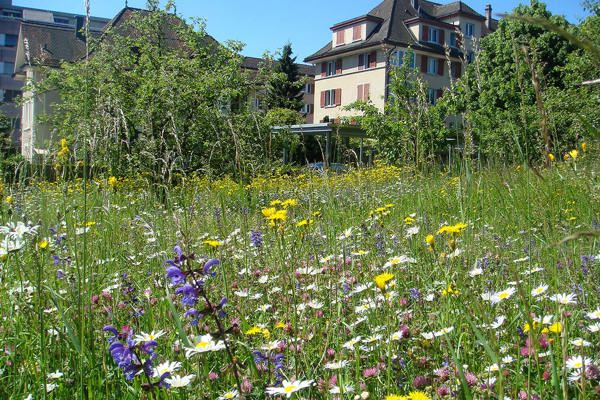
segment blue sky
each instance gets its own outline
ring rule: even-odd
[[[206,0],[176,0],[177,12],[187,17],[201,17],[206,19],[208,33],[221,42],[230,39],[243,41],[247,45],[243,52],[246,55],[259,57],[266,51],[274,52],[290,41],[299,61],[316,51],[328,41],[330,36],[329,27],[338,22],[365,14],[382,0],[379,0]],[[13,0],[13,4],[24,6],[84,14],[84,0]],[[546,4],[553,13],[565,15],[571,22],[576,22],[586,15],[578,0],[547,0]],[[494,13],[508,12],[520,3],[528,3],[528,0],[464,0],[473,8],[483,14],[486,3],[492,3]],[[92,15],[111,18],[124,6],[126,0],[90,0]],[[129,5],[135,7],[145,7],[146,0],[129,0]],[[450,0],[436,0],[440,3],[448,3]],[[322,10],[323,4],[327,4],[327,11]]]

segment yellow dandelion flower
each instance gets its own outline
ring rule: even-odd
[[[588,146],[586,142],[584,142],[581,144],[581,148],[584,153],[587,152]]]
[[[415,223],[416,221],[413,217],[409,216],[408,216],[404,219],[404,223],[407,225],[411,225]]]
[[[579,154],[578,150],[574,149],[572,150],[568,153],[571,158],[574,159],[574,160],[578,158]]]
[[[284,208],[293,207],[298,205],[298,200],[294,199],[288,199],[284,201],[281,204]]]
[[[109,186],[114,187],[117,185],[118,181],[116,177],[112,176],[108,178],[107,183]]]
[[[393,279],[394,275],[386,272],[376,276],[374,279],[374,281],[377,287],[381,290],[385,290],[387,283]]]
[[[9,205],[11,205],[14,201],[14,200],[13,196],[9,195],[5,197],[4,202]]]
[[[551,162],[554,162],[555,161],[555,157],[552,153],[548,153],[547,158],[548,156],[548,160]]]
[[[410,399],[406,396],[392,395],[387,395],[385,398],[385,400],[408,400]]]
[[[556,322],[548,327],[548,331],[554,333],[561,333],[563,329],[561,322]]]
[[[408,399],[413,400],[431,400],[431,397],[426,393],[422,391],[413,391],[409,393],[408,398]]]
[[[222,242],[218,240],[214,239],[207,239],[209,240],[204,240],[203,243],[212,248],[216,248],[222,245]]]
[[[43,239],[44,240],[40,240],[37,245],[40,250],[46,250],[48,248],[49,244],[49,242],[47,240]]]
[[[435,242],[435,237],[431,234],[430,234],[426,236],[425,240],[428,245],[432,247],[434,246]]]
[[[296,225],[296,227],[307,227],[313,224],[314,221],[311,219],[306,219],[299,221]]]
[[[256,335],[262,333],[262,328],[257,326],[253,326],[245,332],[245,335],[251,336]]]

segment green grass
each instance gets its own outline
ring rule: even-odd
[[[174,258],[173,246],[180,244],[185,254],[197,254],[192,268],[201,268],[200,259],[218,258],[221,262],[204,286],[213,306],[226,296],[226,317],[219,319],[232,352],[247,399],[266,398],[266,387],[277,386],[273,363],[257,367],[251,353],[274,341],[282,343],[273,353],[284,353],[281,378],[320,382],[293,395],[299,398],[326,399],[333,379],[355,389],[339,398],[353,398],[365,390],[373,400],[420,390],[432,398],[441,398],[445,387],[459,398],[517,398],[522,391],[542,398],[592,399],[597,396],[598,374],[592,367],[585,379],[569,384],[566,360],[584,354],[598,367],[599,334],[588,329],[594,322],[585,315],[598,309],[600,186],[594,154],[588,153],[578,162],[561,163],[543,171],[519,168],[489,170],[453,176],[441,173],[422,176],[407,170],[383,167],[324,178],[311,175],[258,179],[248,187],[225,180],[213,183],[193,178],[170,190],[167,201],[159,202],[144,183],[122,179],[114,189],[103,180],[89,184],[85,201],[80,181],[5,188],[0,213],[0,225],[21,221],[39,226],[36,234],[25,234],[23,248],[5,255],[0,262],[0,316],[0,398],[37,398],[166,399],[214,399],[237,387],[232,360],[224,350],[185,356],[186,341],[208,332],[220,332],[210,311],[194,327],[165,275],[165,260]],[[179,375],[197,375],[186,388],[144,390],[142,385],[158,380],[141,375],[128,382],[109,354],[105,325],[128,326],[136,333],[165,330],[157,341],[155,365],[168,360],[182,362]],[[297,199],[298,205],[287,208],[287,219],[271,228],[261,212],[275,199]],[[512,288],[515,293],[494,305],[480,295]],[[576,293],[577,304],[559,305],[548,297],[558,293]],[[383,291],[374,287],[373,278],[386,270],[395,276]],[[457,235],[437,234],[441,226],[464,223],[468,226]],[[400,254],[417,260],[383,269],[386,262]],[[357,336],[375,339],[349,350],[342,345]],[[263,233],[262,248],[251,246],[250,229]],[[529,292],[542,283],[549,286],[544,295],[535,299]],[[347,365],[335,371],[324,368],[326,362],[345,360]],[[426,341],[426,333],[453,327],[447,334]],[[533,323],[534,316],[554,316],[549,325]],[[397,341],[388,339],[401,328],[411,333]],[[583,337],[591,345],[578,348],[570,341]],[[541,332],[560,321],[562,332]],[[315,276],[295,273],[305,267],[316,269]],[[492,376],[496,385],[486,390],[480,385]],[[504,315],[504,324],[496,328],[485,327]],[[210,238],[222,243],[214,249],[203,242]],[[302,219],[314,220],[307,228],[295,226]],[[428,234],[436,235],[433,248],[424,241]],[[253,326],[261,327],[258,335],[244,334]],[[584,232],[582,236],[560,243],[566,236]],[[44,383],[57,384],[51,392],[43,390]],[[482,274],[469,276],[474,267],[482,267]],[[518,333],[527,324],[535,326],[528,333]],[[340,235],[350,227],[352,234],[341,240]],[[49,375],[57,370],[64,374],[57,379]],[[371,309],[356,312],[364,304]],[[62,260],[56,266],[52,255]],[[525,354],[527,339],[532,344]]]

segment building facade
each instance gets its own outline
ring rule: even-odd
[[[20,146],[23,121],[22,109],[13,101],[23,95],[23,80],[15,76],[15,72],[20,68],[16,60],[19,34],[23,23],[37,23],[61,29],[76,29],[78,22],[82,20],[83,16],[74,14],[18,6],[13,4],[12,0],[0,0],[0,102],[2,111],[10,118],[12,126],[12,137],[16,147]],[[109,20],[108,19],[92,17],[90,21],[90,31],[100,31]]]
[[[316,65],[314,122],[321,122],[356,115],[355,111],[343,109],[358,100],[370,101],[382,111],[386,101],[390,69],[405,61],[405,55],[409,48],[413,55],[408,61],[421,72],[421,76],[427,84],[429,101],[433,104],[443,95],[443,91],[450,86],[451,80],[460,78],[466,64],[473,60],[477,41],[483,36],[494,29],[498,22],[492,18],[492,8],[488,5],[483,16],[461,1],[443,5],[423,0],[385,0],[365,15],[341,22],[331,27],[331,41],[318,51],[304,60]]]

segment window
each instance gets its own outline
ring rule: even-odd
[[[466,26],[466,36],[468,37],[472,37],[474,36],[475,26],[473,23],[467,23]]]
[[[304,104],[302,108],[301,113],[307,115],[312,114],[313,110],[313,105],[311,104]]]
[[[308,94],[312,93],[312,85],[310,83],[306,83],[303,88],[302,91],[303,93]]]
[[[0,34],[0,46],[7,47],[16,47],[17,43],[18,36],[17,35],[7,34]]]
[[[456,32],[451,32],[450,35],[450,47],[458,48],[457,47],[457,37]]]
[[[377,53],[378,52],[374,51],[369,53],[361,54],[358,57],[358,69],[361,70],[371,68],[375,68],[377,65]]]
[[[10,62],[0,62],[0,74],[3,75],[12,75],[14,71],[14,63]]]
[[[436,104],[436,90],[432,88],[429,88],[427,92],[427,99],[429,103],[429,104],[434,105]]]
[[[415,68],[415,55],[412,51],[410,52],[401,50],[397,50],[392,53],[390,60],[390,64],[394,66],[399,66],[403,65],[405,57],[410,57],[409,67],[411,68]]]
[[[59,24],[69,25],[70,23],[69,19],[68,18],[56,17],[55,15],[54,19],[54,23]]]
[[[438,64],[437,59],[433,58],[428,58],[427,63],[427,73],[430,74],[437,74],[438,70],[437,68]]]
[[[366,101],[370,100],[370,84],[366,83],[368,84],[364,84],[358,85],[357,90],[357,100],[360,101]]]
[[[327,64],[327,76],[337,75],[336,74],[336,61],[329,61]]]
[[[429,42],[435,43],[439,43],[440,34],[439,33],[439,29],[431,27],[429,27]]]
[[[333,90],[327,90],[325,93],[325,107],[332,107],[336,106],[336,90],[332,89]]]
[[[21,11],[13,10],[3,10],[2,15],[7,17],[16,18],[22,18],[22,13]]]
[[[0,90],[0,102],[13,102],[15,98],[21,95],[21,92],[17,90]]]

